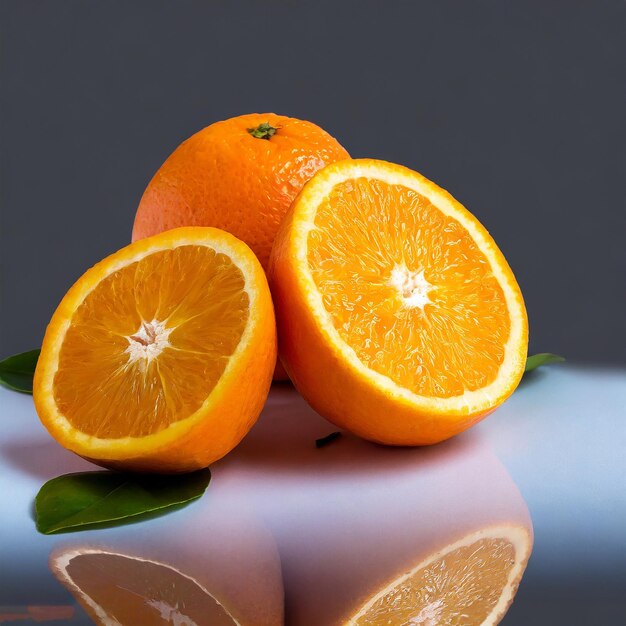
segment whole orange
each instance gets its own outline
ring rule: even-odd
[[[138,206],[132,237],[134,241],[180,226],[210,226],[226,230],[247,243],[266,269],[275,235],[283,216],[306,181],[327,164],[350,157],[336,140],[320,127],[310,122],[270,113],[237,116],[210,125],[183,142],[162,165],[148,185]]]

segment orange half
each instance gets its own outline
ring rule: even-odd
[[[481,223],[446,192],[414,171],[383,161],[362,159],[337,162],[318,172],[297,197],[276,239],[270,266],[270,281],[277,311],[280,355],[293,382],[313,407],[330,420],[366,438],[390,444],[410,445],[436,443],[466,429],[504,401],[515,389],[523,373],[527,348],[527,318],[520,289],[502,253]]]
[[[78,454],[105,466],[148,471],[188,471],[206,466],[232,449],[255,423],[268,393],[276,353],[273,307],[264,273],[256,257],[244,243],[217,228],[180,228],[131,244],[94,266],[79,279],[62,300],[47,329],[34,380],[34,401],[41,420],[58,442]]]

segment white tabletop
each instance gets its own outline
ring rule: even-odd
[[[287,614],[297,624],[308,600],[296,606],[301,576],[297,563],[309,560],[313,578],[316,566],[322,573],[326,563],[318,545],[338,542],[345,562],[359,554],[361,574],[404,533],[394,519],[414,519],[424,541],[442,532],[442,520],[479,518],[503,509],[505,499],[517,510],[528,507],[535,534],[534,549],[514,604],[502,623],[508,625],[620,626],[626,622],[626,369],[592,369],[560,364],[530,374],[507,403],[474,429],[443,445],[420,449],[393,449],[374,445],[346,435],[317,450],[314,440],[338,429],[312,412],[289,385],[274,386],[258,424],[237,449],[212,468],[213,479],[203,499],[180,511],[141,523],[111,529],[50,536],[37,533],[32,516],[33,499],[44,481],[65,473],[97,468],[59,447],[39,423],[31,397],[0,388],[0,616],[11,607],[66,605],[75,607],[73,623],[89,623],[69,593],[54,579],[48,567],[49,553],[60,545],[105,541],[111,545],[135,537],[178,537],[183,529],[191,543],[198,519],[220,535],[219,511],[245,509],[266,530],[281,553],[288,596]],[[306,584],[341,587],[337,562],[324,578]],[[360,541],[377,544],[364,549],[347,544]],[[221,544],[228,553],[227,538]]]

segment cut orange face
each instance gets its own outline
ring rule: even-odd
[[[33,395],[39,416],[52,435],[65,447],[92,461],[109,467],[147,471],[189,471],[206,466],[231,450],[255,423],[268,393],[276,352],[273,308],[265,277],[259,262],[247,246],[226,232],[211,228],[192,227],[172,230],[127,246],[87,271],[66,294],[48,326],[35,376]]]
[[[527,319],[522,296],[512,272],[496,244],[479,221],[445,191],[408,168],[380,161],[364,159],[342,161],[324,168],[307,183],[287,215],[275,243],[270,266],[270,283],[274,296],[279,328],[280,355],[294,384],[315,409],[336,424],[369,439],[389,444],[412,445],[436,443],[464,430],[492,411],[514,391],[523,373],[527,348]]]

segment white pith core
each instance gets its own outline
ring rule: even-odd
[[[419,308],[423,310],[426,304],[432,303],[429,297],[429,292],[435,288],[425,278],[423,269],[418,272],[409,270],[405,265],[396,265],[393,269],[389,280],[389,284],[398,290],[398,294],[407,308]]]
[[[163,601],[146,599],[146,604],[156,610],[164,621],[175,626],[198,626],[197,622],[196,622],[181,612],[177,602],[175,608]]]
[[[169,336],[174,328],[166,328],[165,323],[154,319],[150,322],[143,322],[137,332],[133,335],[127,337],[129,344],[126,351],[129,356],[129,364],[142,360],[149,363],[158,356],[165,348],[169,346]]]
[[[422,608],[418,615],[417,615],[409,620],[410,626],[437,626],[440,622],[440,617],[443,605],[443,601],[439,599]]]

